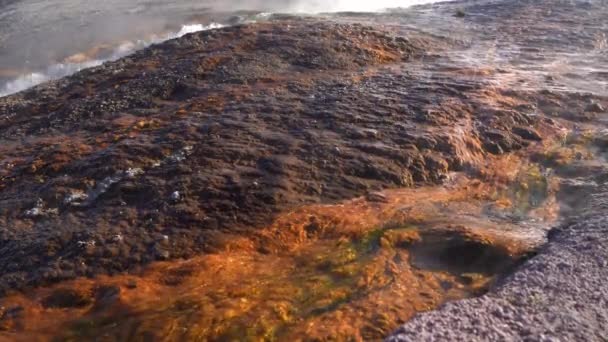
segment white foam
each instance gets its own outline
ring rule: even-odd
[[[179,32],[175,34],[171,34],[167,37],[168,39],[177,38],[183,36],[187,34],[205,30],[216,29],[223,27],[223,25],[215,23],[211,23],[210,25],[195,24],[187,25],[182,26],[182,27]]]
[[[416,5],[428,3],[437,2],[437,0],[376,0],[372,1],[366,0],[337,0],[333,1],[321,0],[315,0],[313,1],[299,1],[295,6],[294,11],[299,12],[317,13],[320,12],[373,12],[380,11],[392,8],[404,8]]]
[[[109,57],[102,59],[95,59],[78,62],[70,62],[58,63],[50,66],[44,71],[30,73],[22,75],[6,83],[0,90],[0,97],[12,94],[51,80],[58,79],[75,73],[81,70],[101,65],[103,62],[116,60],[148,46],[168,40],[181,37],[187,34],[207,30],[220,28],[224,26],[216,23],[212,23],[208,25],[197,24],[183,25],[179,31],[157,36],[152,36],[148,39],[122,43],[113,50]]]

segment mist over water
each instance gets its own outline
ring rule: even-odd
[[[432,0],[379,0],[375,1],[363,0],[335,0],[331,1],[315,0],[299,0],[295,1],[285,0],[263,1],[264,0],[253,1],[237,0],[235,1],[229,1],[221,4],[215,5],[215,9],[224,10],[244,9],[255,10],[261,10],[277,12],[311,13],[328,12],[341,12],[345,11],[360,12],[369,12],[378,11],[390,8],[407,7],[414,5],[435,2],[437,2]]]
[[[107,0],[103,1],[83,0],[13,0],[0,2],[0,96],[5,96],[44,82],[66,76],[86,68],[97,66],[106,61],[118,59],[144,47],[192,32],[220,27],[230,22],[229,18],[240,11],[256,11],[268,13],[292,13],[309,14],[344,11],[355,12],[368,12],[432,2],[428,0],[379,0],[375,1],[353,0],[336,0],[332,1],[316,0],[305,1],[301,0],[233,0],[225,1],[191,0],[160,2],[149,0]],[[104,47],[102,53],[98,53],[100,45]]]
[[[84,69],[101,65],[106,61],[112,61],[128,55],[135,51],[156,43],[171,39],[178,38],[186,34],[206,30],[220,28],[224,25],[213,23],[207,25],[198,24],[184,25],[179,31],[159,36],[154,35],[147,39],[133,42],[125,42],[113,49],[111,53],[104,58],[86,59],[86,55],[82,60],[77,60],[78,55],[64,62],[50,65],[46,70],[39,72],[35,72],[24,74],[10,81],[6,82],[0,90],[0,97],[24,90],[38,84],[70,75]]]

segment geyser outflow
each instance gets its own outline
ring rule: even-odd
[[[430,0],[329,0],[229,0],[220,2],[203,0],[160,3],[149,0],[138,0],[120,1],[108,0],[94,5],[66,0],[54,0],[52,5],[40,0],[22,1],[18,0],[7,5],[0,4],[0,17],[9,27],[10,40],[3,36],[4,32],[0,25],[0,70],[24,70],[20,76],[0,84],[0,97],[21,91],[47,81],[67,76],[86,68],[97,66],[108,60],[115,60],[147,46],[191,32],[219,27],[219,24],[201,25],[185,25],[179,32],[135,41],[133,37],[142,37],[141,28],[150,27],[150,33],[157,32],[161,23],[179,22],[193,15],[224,12],[224,14],[240,10],[249,10],[271,12],[315,13],[348,11],[359,12],[379,11],[388,8],[405,7],[434,1]],[[81,52],[85,49],[114,39],[118,40],[125,39],[130,40],[118,46],[105,56],[77,54],[78,58],[62,59],[61,55]],[[41,6],[45,8],[44,18],[40,18]],[[101,16],[111,18],[109,21],[100,19]],[[134,27],[139,28],[131,32]]]
[[[210,5],[214,10],[224,11],[245,10],[256,10],[278,12],[312,13],[329,12],[374,12],[390,8],[407,7],[414,5],[435,2],[437,0],[378,0],[376,1],[362,0],[297,0],[232,0]]]
[[[0,97],[15,93],[44,82],[70,75],[83,69],[101,65],[103,62],[115,60],[130,54],[139,49],[144,48],[152,44],[158,43],[167,40],[180,37],[186,34],[200,31],[218,28],[224,26],[216,23],[212,23],[208,25],[196,24],[184,25],[178,32],[174,32],[159,36],[151,36],[150,38],[133,42],[124,42],[112,51],[111,55],[102,59],[93,58],[93,59],[76,62],[67,61],[63,63],[58,63],[50,66],[44,71],[26,74],[6,83],[0,90]]]
[[[344,11],[355,12],[371,12],[383,10],[391,8],[406,7],[421,4],[435,2],[431,0],[379,0],[375,1],[363,0],[347,0],[325,1],[320,0],[318,1],[298,1],[292,9],[296,12],[340,12]]]

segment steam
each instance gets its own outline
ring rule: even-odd
[[[333,12],[374,12],[384,10],[389,8],[408,7],[414,5],[435,2],[436,0],[351,0],[299,0],[295,1],[291,0],[276,0],[272,1],[264,0],[234,0],[212,5],[214,10],[222,11],[245,10],[257,10],[275,12],[310,13]]]
[[[96,58],[88,60],[72,61],[74,58],[69,59],[62,63],[58,63],[50,66],[44,71],[31,73],[22,75],[13,80],[6,83],[0,91],[0,97],[12,94],[29,88],[47,81],[58,79],[75,73],[81,70],[101,65],[107,61],[113,61],[128,55],[135,51],[160,42],[180,37],[187,34],[200,31],[220,28],[224,25],[214,23],[207,25],[197,24],[185,25],[178,31],[159,36],[154,35],[145,40],[140,40],[132,42],[124,42],[113,50],[110,55],[103,58]]]
[[[0,54],[6,53],[3,68],[11,70],[19,70],[24,60],[27,65],[33,57],[36,72],[29,71],[0,85],[0,97],[18,92],[47,81],[58,79],[88,68],[98,66],[107,61],[113,61],[155,43],[182,36],[188,33],[222,27],[215,23],[208,25],[195,24],[182,26],[178,31],[162,35],[152,36],[143,40],[134,40],[128,37],[141,37],[147,33],[156,32],[163,23],[171,23],[183,21],[190,16],[200,14],[206,15],[213,14],[224,15],[241,10],[260,11],[266,13],[305,13],[309,14],[335,12],[373,12],[390,8],[405,7],[425,3],[434,2],[434,0],[240,0],[213,1],[209,0],[184,0],[177,2],[158,2],[154,0],[105,0],[92,6],[86,5],[77,8],[83,13],[75,13],[68,0],[50,0],[54,5],[48,7],[42,23],[39,18],[41,9],[27,2],[15,2],[13,7],[4,7],[0,1],[0,19],[8,20],[13,17],[22,18],[23,23],[15,21],[8,24],[38,27],[35,31],[25,29],[19,34],[15,34],[11,44],[6,42],[4,50],[0,50]],[[125,37],[128,41],[103,54],[78,54],[53,64],[47,63],[45,53],[50,51],[49,60],[54,57],[52,52],[79,52],[78,46],[95,45],[96,42],[111,41],[117,37]],[[65,31],[63,35],[53,34],[58,21]],[[68,27],[72,27],[74,40],[62,38],[70,35]],[[98,19],[100,14],[113,19],[110,21]],[[4,17],[10,12],[17,13],[10,17]],[[214,20],[222,22],[221,18],[214,16]],[[3,32],[0,26],[0,44]]]
[[[374,12],[384,10],[391,8],[408,7],[414,5],[435,2],[430,0],[377,0],[373,1],[367,0],[337,0],[333,1],[316,1],[298,2],[294,8],[295,12],[366,12]]]

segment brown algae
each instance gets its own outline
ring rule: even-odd
[[[311,205],[282,215],[270,227],[246,237],[242,235],[223,235],[216,238],[217,252],[184,261],[160,262],[152,265],[137,275],[101,276],[92,279],[83,278],[8,296],[2,300],[3,315],[13,315],[2,322],[3,337],[45,340],[55,338],[78,340],[100,337],[104,340],[144,340],[148,338],[167,340],[379,340],[417,312],[433,309],[445,301],[479,295],[485,291],[498,274],[505,273],[533,248],[527,235],[518,236],[518,227],[507,214],[504,219],[487,216],[487,205],[520,215],[525,210],[544,205],[549,194],[546,180],[535,165],[516,173],[511,185],[497,189],[482,182],[457,177],[444,188],[421,188],[386,191],[335,205]],[[525,205],[504,205],[511,202]]]

